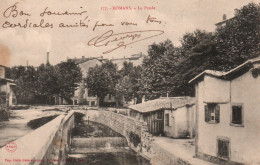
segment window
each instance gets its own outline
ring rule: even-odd
[[[232,105],[231,112],[231,125],[243,125],[243,106],[241,105]]]
[[[169,126],[169,114],[165,114],[165,125],[168,126]]]
[[[220,121],[220,107],[219,105],[214,103],[210,103],[210,104],[205,105],[205,122],[212,123],[219,123]]]
[[[163,115],[162,117],[163,113],[161,112],[157,112],[157,119],[163,119]]]
[[[228,139],[224,139],[220,138],[217,140],[217,153],[218,157],[226,159],[229,159],[230,147],[229,149],[230,144],[229,146],[230,143]]]
[[[95,106],[95,101],[91,101],[91,106]]]

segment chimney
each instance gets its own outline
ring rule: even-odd
[[[223,14],[223,20],[224,22],[227,18],[226,19],[226,14]]]
[[[234,13],[235,15],[239,13],[239,9],[235,8],[237,9],[234,9]]]
[[[46,64],[50,64],[49,61],[49,52],[47,52],[47,59]]]
[[[145,94],[144,96],[143,94],[142,101],[141,103],[144,103],[145,101]]]

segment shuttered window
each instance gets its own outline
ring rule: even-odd
[[[231,111],[231,124],[242,125],[243,123],[243,106],[241,105],[233,105]]]
[[[220,106],[218,104],[212,103],[208,103],[210,104],[205,105],[205,122],[215,123],[219,123],[220,121]]]
[[[229,159],[229,140],[223,139],[218,139],[217,143],[218,153],[218,157],[224,158],[225,159]]]
[[[169,114],[165,114],[165,124],[166,126],[170,126],[169,121]]]

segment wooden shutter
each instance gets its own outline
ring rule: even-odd
[[[218,105],[216,105],[215,110],[215,119],[216,123],[219,123],[220,121],[220,106]]]
[[[211,121],[210,120],[210,113],[208,109],[208,106],[207,105],[203,106],[205,107],[205,122]]]

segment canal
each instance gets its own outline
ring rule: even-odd
[[[76,165],[74,164],[81,165],[150,165],[150,162],[146,159],[142,157],[128,147],[126,139],[121,135],[104,125],[97,123],[89,121],[80,114],[75,114],[75,126],[72,132],[72,139],[71,150],[68,158],[65,165]]]

